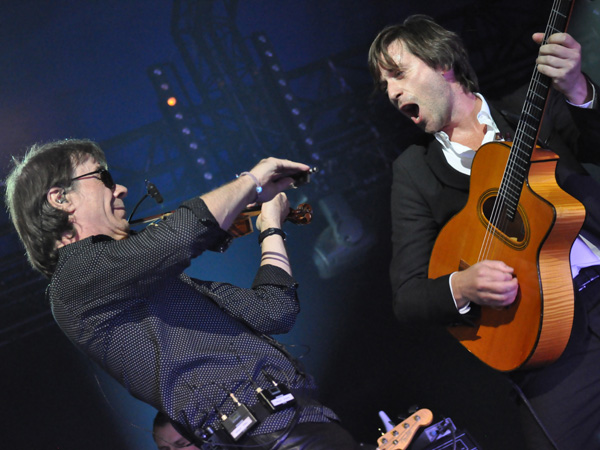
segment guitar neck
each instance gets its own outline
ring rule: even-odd
[[[513,220],[518,204],[522,187],[528,173],[531,158],[538,136],[552,81],[548,76],[542,74],[535,68],[531,79],[513,143],[507,166],[507,170],[500,189],[499,195],[504,198],[508,217]],[[542,45],[546,43],[549,36],[555,33],[566,31],[574,0],[554,0]]]

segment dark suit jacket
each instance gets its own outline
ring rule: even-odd
[[[430,255],[437,236],[443,225],[454,215],[464,207],[468,197],[469,177],[454,170],[446,161],[439,143],[433,135],[423,135],[421,141],[409,146],[396,160],[393,165],[392,204],[392,235],[393,253],[390,271],[394,300],[394,311],[399,321],[412,323],[419,322],[436,323],[445,325],[466,320],[457,311],[450,291],[448,275],[435,279],[427,279]],[[541,144],[559,154],[560,160],[557,170],[557,179],[560,186],[584,203],[588,212],[585,227],[600,238],[600,208],[593,205],[600,193],[600,189],[580,163],[600,164],[600,112],[596,109],[585,109],[568,106],[563,96],[553,92],[543,122],[539,140]],[[514,128],[499,108],[509,107],[517,119],[524,100],[523,91],[500,103],[498,110],[491,105],[492,115],[502,134],[514,134]]]

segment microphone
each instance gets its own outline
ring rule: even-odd
[[[129,216],[128,221],[131,225],[133,216],[138,208],[144,200],[150,196],[160,205],[164,200],[162,196],[155,185],[147,180],[145,180],[147,193],[140,199],[133,209],[133,210]],[[134,221],[139,223],[139,220]]]
[[[148,195],[149,195],[159,204],[163,203],[164,200],[162,196],[156,186],[152,183],[147,181],[147,185],[146,186]]]

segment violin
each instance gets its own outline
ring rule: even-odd
[[[234,237],[239,237],[244,236],[253,232],[253,227],[251,217],[259,215],[261,206],[259,205],[254,205],[253,207],[247,208],[240,213],[228,230],[229,233]],[[309,224],[312,219],[312,208],[310,204],[302,203],[295,209],[289,207],[289,212],[285,220],[291,223],[299,225]]]
[[[253,226],[251,221],[251,217],[259,215],[261,210],[261,205],[257,204],[243,210],[234,221],[228,230],[233,237],[239,237],[244,236],[253,232]],[[302,203],[295,209],[291,208],[285,220],[295,224],[309,224],[312,219],[312,206],[306,203]],[[305,184],[310,183],[311,175],[319,171],[318,167],[311,167],[308,171],[300,172],[289,176],[294,180],[293,187],[296,188]],[[158,214],[139,219],[129,221],[130,225],[135,225],[149,223],[153,223],[162,220],[172,214],[174,211]],[[148,195],[154,196],[149,193]]]
[[[251,218],[260,214],[261,209],[261,205],[254,205],[254,206],[244,209],[236,218],[230,227],[227,231],[235,238],[247,235],[254,231]],[[285,220],[291,223],[300,225],[309,224],[312,219],[312,208],[310,204],[306,203],[302,203],[295,209],[289,207],[289,212]],[[171,215],[174,211],[158,214],[130,221],[130,225],[135,225],[149,223],[154,223]]]

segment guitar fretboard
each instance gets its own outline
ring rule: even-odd
[[[542,119],[552,81],[549,77],[540,73],[536,68],[533,73],[522,110],[504,175],[498,193],[498,211],[504,212],[498,216],[498,221],[507,218],[512,221],[515,216],[524,182],[527,176],[533,151],[537,140]],[[542,45],[546,43],[549,36],[558,32],[566,32],[573,0],[554,0]]]

